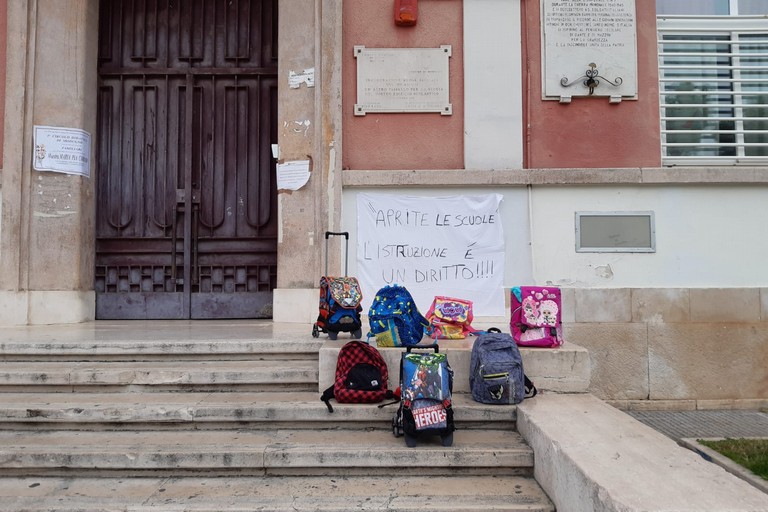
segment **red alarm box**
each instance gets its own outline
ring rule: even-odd
[[[394,15],[395,24],[399,26],[412,26],[416,24],[418,16],[418,0],[395,0]]]

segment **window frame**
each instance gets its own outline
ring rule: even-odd
[[[727,79],[732,85],[729,93],[734,97],[732,103],[722,105],[734,109],[734,136],[738,142],[733,143],[737,154],[727,156],[705,155],[685,156],[675,155],[669,156],[666,139],[667,123],[674,116],[668,116],[665,109],[665,96],[670,93],[664,90],[663,82],[679,82],[680,78],[664,76],[664,70],[673,67],[665,65],[663,47],[666,42],[663,36],[689,35],[698,34],[704,36],[726,36],[722,43],[729,45],[731,52],[722,55],[732,56],[734,60],[729,67],[738,74],[746,68],[739,66],[738,60],[746,53],[732,53],[734,43],[738,43],[738,37],[747,34],[763,34],[768,47],[768,23],[766,17],[757,15],[743,16],[728,16],[706,15],[695,16],[677,15],[657,15],[657,51],[659,71],[659,105],[662,166],[689,165],[704,165],[708,166],[719,165],[765,165],[768,161],[768,156],[746,156],[741,154],[746,146],[744,140],[744,134],[760,134],[759,130],[744,130],[743,123],[745,119],[752,120],[765,119],[768,123],[768,118],[745,118],[740,107],[743,95],[739,85],[746,82],[738,76]],[[726,117],[714,116],[706,120],[731,119]],[[723,147],[724,144],[711,147]]]
[[[575,211],[575,252],[580,253],[656,253],[656,242],[655,211]],[[584,245],[583,235],[585,227],[583,223],[585,218],[593,218],[595,217],[605,219],[624,217],[631,217],[639,219],[647,219],[648,225],[648,245],[620,245],[622,244],[600,246],[592,245]]]

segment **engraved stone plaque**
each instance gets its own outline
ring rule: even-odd
[[[357,61],[357,102],[354,107],[354,114],[360,117],[372,112],[396,113],[411,112],[438,112],[443,115],[452,115],[452,107],[449,101],[449,59],[451,55],[451,45],[445,45],[438,48],[367,48],[355,45],[354,50]]]
[[[558,99],[562,102],[568,102],[572,96],[609,96],[613,102],[637,98],[637,68],[635,0],[542,0],[543,32],[543,82],[545,99]]]

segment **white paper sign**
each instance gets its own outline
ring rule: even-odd
[[[34,126],[33,142],[34,146],[33,161],[33,169],[40,171],[48,171],[85,176],[90,177],[90,153],[91,139],[89,133],[80,129],[45,126]]]
[[[315,75],[315,68],[308,68],[301,72],[289,71],[289,88],[296,89],[294,88],[299,88],[302,83],[305,83],[309,88],[314,87]]]
[[[505,312],[503,284],[505,252],[503,230],[499,210],[502,195],[496,194],[438,197],[414,197],[385,194],[359,194],[357,198],[358,235],[357,276],[368,304],[372,301],[377,290],[388,284],[404,285],[412,294],[420,311],[425,314],[435,296],[440,295],[473,300],[475,316],[503,316]]]
[[[278,163],[276,167],[277,171],[277,186],[278,190],[297,190],[304,186],[308,181],[310,176],[309,163],[308,159],[300,161],[290,161],[282,163]]]

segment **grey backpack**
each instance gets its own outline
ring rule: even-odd
[[[525,398],[533,397],[537,391],[534,385],[524,374],[522,357],[511,335],[503,333],[497,329],[493,328],[482,334],[475,340],[471,354],[470,369],[470,388],[473,399],[478,402],[489,404],[518,404]]]

